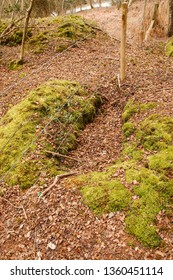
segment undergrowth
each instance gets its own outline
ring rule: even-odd
[[[97,110],[101,104],[101,98],[97,95],[91,96],[85,89],[76,82],[52,80],[30,92],[26,98],[9,110],[7,114],[0,120],[0,176],[3,177],[8,171],[8,175],[3,179],[10,185],[14,185],[19,184],[21,188],[31,187],[42,172],[52,176],[61,170],[60,163],[60,158],[51,157],[48,152],[57,152],[64,155],[77,146],[77,138],[80,132],[88,122],[92,121],[97,112]]]

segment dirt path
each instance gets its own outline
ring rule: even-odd
[[[117,75],[119,71],[119,42],[110,38],[103,39],[101,34],[96,38],[82,42],[70,50],[50,60],[51,53],[47,53],[44,57],[39,57],[35,60],[30,60],[22,71],[27,74],[25,79],[20,72],[17,76],[3,68],[1,73],[5,74],[0,78],[2,92],[6,92],[0,98],[1,116],[5,113],[10,103],[15,105],[30,89],[51,78],[76,80],[88,85],[92,89],[102,93],[107,101],[103,107],[104,111],[97,116],[93,123],[89,124],[81,135],[77,149],[70,154],[80,160],[73,168],[74,172],[81,173],[92,170],[101,170],[119,156],[122,148],[121,119],[122,110],[128,98],[132,97],[139,102],[157,101],[160,105],[157,109],[160,113],[173,116],[172,81],[173,61],[163,55],[163,45],[156,43],[152,43],[140,48],[135,44],[129,45],[127,50],[128,62],[127,72],[128,76],[125,82],[121,84],[121,89],[117,88]],[[74,183],[69,189],[65,179],[59,183],[40,201],[37,194],[43,189],[37,185],[22,193],[18,187],[8,189],[0,204],[0,259],[35,259],[39,258],[46,259],[173,259],[172,229],[170,221],[166,219],[164,212],[160,216],[159,223],[164,222],[167,230],[163,236],[165,247],[153,250],[145,248],[125,232],[124,213],[111,213],[99,218],[93,215],[91,211],[84,205],[79,190],[75,187],[75,178],[70,179]],[[112,36],[119,38],[120,25],[119,12],[112,8],[107,9],[99,9],[82,14],[87,17],[94,19]],[[132,11],[133,17],[129,31],[129,41],[134,31],[138,10]],[[45,187],[49,186],[54,179],[47,180]],[[6,91],[14,82],[18,82],[15,86]]]

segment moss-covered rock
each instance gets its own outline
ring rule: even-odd
[[[7,114],[0,120],[0,147],[1,151],[0,158],[0,176],[4,176],[8,171],[8,177],[4,178],[10,185],[19,184],[23,188],[31,186],[39,175],[43,170],[49,174],[55,173],[60,162],[54,158],[47,158],[47,150],[66,154],[71,150],[75,148],[77,144],[77,138],[80,132],[88,122],[92,121],[101,103],[100,97],[96,95],[91,96],[85,89],[75,82],[52,80],[34,90],[21,102],[9,110]]]
[[[166,52],[166,55],[170,57],[173,57],[173,36],[168,42],[166,46],[166,50],[165,48]]]

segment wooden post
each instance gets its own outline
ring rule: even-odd
[[[121,43],[120,60],[120,76],[121,80],[124,80],[126,75],[126,61],[125,57],[126,45],[126,38],[127,22],[127,18],[128,4],[127,2],[123,2],[122,5],[122,19],[121,36]]]

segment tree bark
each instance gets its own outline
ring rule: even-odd
[[[93,7],[93,3],[92,0],[89,0],[90,5],[91,9],[95,8]]]
[[[3,9],[5,1],[6,0],[3,0],[1,5],[0,12],[0,22],[2,18]]]
[[[168,34],[166,34],[170,37],[173,36],[173,0],[169,0],[169,21],[168,30]]]
[[[29,7],[26,12],[25,22],[23,30],[23,34],[21,48],[20,60],[23,61],[24,57],[24,50],[26,38],[28,26],[30,15],[33,7],[34,1],[35,0],[31,0],[30,3]]]

